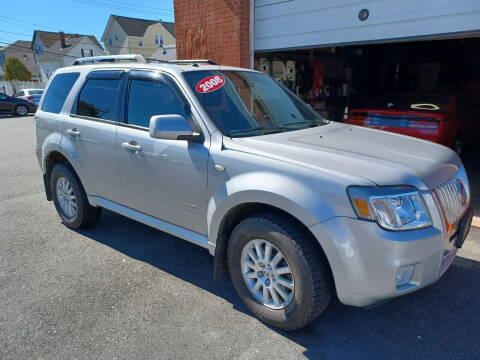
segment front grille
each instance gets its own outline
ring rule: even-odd
[[[463,166],[456,175],[455,177],[435,188],[434,192],[438,201],[445,218],[449,225],[454,225],[459,220],[466,210],[469,205],[470,199],[470,191],[467,177]]]

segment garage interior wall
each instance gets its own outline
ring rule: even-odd
[[[427,41],[316,48],[312,49],[255,53],[255,68],[268,73],[295,92],[324,116],[332,120],[342,121],[346,107],[351,108],[363,107],[383,95],[391,93],[403,93],[408,92],[438,94],[462,94],[471,90],[480,111],[480,38]],[[290,78],[287,74],[293,66],[294,72]]]
[[[250,67],[250,0],[174,0],[175,28],[177,43],[177,59],[209,59],[224,65]]]

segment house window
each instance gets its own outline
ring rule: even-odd
[[[118,40],[118,34],[116,31],[115,33],[114,37],[115,35],[115,40]]]
[[[163,46],[163,35],[161,34],[155,34],[154,37],[154,41],[156,45]]]
[[[138,47],[143,47],[143,40],[138,40]]]
[[[111,45],[112,45],[112,39],[111,34],[109,34],[108,39],[108,44]]]
[[[90,56],[93,57],[93,49],[90,49]]]
[[[81,52],[81,57],[82,57],[86,56],[84,54],[84,50],[82,47]]]

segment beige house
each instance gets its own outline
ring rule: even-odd
[[[141,54],[148,58],[166,60],[176,59],[176,51],[175,24],[171,22],[158,21],[141,19],[111,15],[101,39],[104,43],[107,54]]]

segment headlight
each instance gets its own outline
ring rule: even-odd
[[[418,191],[413,187],[403,186],[381,187],[361,187],[353,186],[348,188],[348,194],[356,213],[359,218],[367,220],[376,221],[382,227],[389,230],[405,230],[423,228],[433,225],[432,224],[428,210],[422,197]]]

